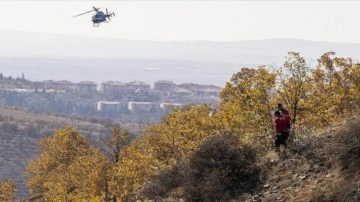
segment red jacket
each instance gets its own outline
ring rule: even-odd
[[[274,123],[275,121],[275,125],[276,133],[287,132],[288,128],[287,127],[287,120],[286,118],[281,116],[282,117],[276,117]]]
[[[287,127],[290,128],[291,118],[288,111],[285,109],[281,109],[280,111],[283,118],[284,116],[287,122]]]

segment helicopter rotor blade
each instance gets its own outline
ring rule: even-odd
[[[94,10],[90,10],[92,11],[88,11],[77,15],[73,16],[73,18],[76,17],[86,14],[92,12],[94,12]]]
[[[93,8],[96,12],[101,8],[97,8],[93,7]]]

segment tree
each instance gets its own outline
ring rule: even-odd
[[[159,174],[162,170],[171,168],[175,164],[180,161],[186,161],[199,144],[208,137],[217,133],[217,130],[214,118],[209,115],[211,108],[206,105],[195,106],[194,104],[180,109],[176,109],[162,119],[160,123],[156,124],[151,124],[145,129],[144,134],[140,136],[128,146],[120,152],[119,160],[111,173],[110,189],[114,196],[123,201],[134,200],[141,197],[142,191],[146,185],[152,181],[152,177]]]
[[[349,58],[340,58],[334,57],[335,53],[333,52],[329,52],[322,55],[318,60],[318,64],[312,73],[311,77],[311,82],[309,82],[312,88],[308,90],[307,95],[308,99],[306,105],[310,108],[304,119],[309,128],[311,124],[317,127],[329,126],[337,117],[352,110],[355,106],[353,102],[356,98],[358,94],[358,81],[359,75],[355,75],[358,71],[357,66],[352,64],[352,60]]]
[[[350,113],[353,109],[357,107],[357,103],[353,101],[357,101],[360,94],[359,87],[360,87],[359,82],[360,77],[359,72],[360,64],[353,64],[352,60],[351,58],[335,57],[333,60],[335,68],[338,69],[338,75],[336,76],[339,89],[339,91],[343,94],[340,98],[338,107],[336,112],[337,114]]]
[[[106,175],[102,176],[104,177],[104,181],[106,181],[106,184],[104,184],[105,197],[105,201],[117,201],[117,197],[116,195],[111,193],[109,189],[109,182],[110,180],[113,176],[113,172],[114,168],[121,160],[121,152],[129,145],[131,140],[130,133],[128,130],[119,126],[113,126],[111,129],[111,136],[108,138],[101,140],[100,144],[100,149],[104,155],[108,158],[109,162],[108,167],[107,165],[107,170],[105,171]]]
[[[29,177],[26,183],[29,188],[31,195],[34,197],[42,198],[46,201],[69,201],[88,200],[101,201],[104,197],[104,193],[103,188],[105,183],[103,177],[106,172],[107,161],[98,151],[90,147],[88,140],[73,128],[67,127],[55,132],[54,136],[42,139],[39,144],[40,150],[40,154],[30,161],[27,167],[27,173]]]
[[[256,136],[253,134],[261,134],[262,136],[273,132],[272,118],[273,104],[271,101],[271,97],[275,89],[275,82],[276,74],[272,73],[265,69],[266,68],[262,66],[258,68],[242,68],[239,73],[234,74],[220,94],[221,102],[219,108],[219,113],[216,114],[216,118],[221,125],[220,127],[227,132],[230,132],[236,134],[242,134],[243,140],[255,138],[260,136]],[[265,138],[258,138],[259,141]]]
[[[111,170],[110,174],[109,188],[112,198],[122,201],[136,201],[136,199],[140,198],[139,194],[140,190],[144,187],[149,179],[163,168],[159,162],[155,157],[154,159],[154,153],[149,143],[150,137],[151,136],[145,135],[134,141],[128,146],[121,151],[119,156],[119,160]]]
[[[308,74],[310,73],[310,67],[306,63],[305,59],[296,52],[289,52],[285,62],[283,66],[277,71],[279,79],[279,84],[277,87],[277,91],[288,108],[289,108],[293,124],[295,124],[297,116],[302,110],[301,106],[302,102],[306,97],[305,95],[308,88],[306,84],[309,80]]]
[[[288,52],[288,56],[287,56],[283,66],[275,70],[277,74],[278,80],[278,84],[276,88],[278,94],[273,98],[275,102],[282,103],[286,105],[289,111],[291,116],[292,128],[293,134],[297,134],[294,129],[296,125],[298,117],[305,118],[306,111],[312,110],[307,104],[308,99],[307,95],[311,88],[311,85],[308,84],[311,83],[311,79],[309,75],[311,72],[310,67],[306,63],[305,59],[297,52]],[[300,121],[299,127],[302,128],[302,124]]]
[[[14,181],[11,179],[6,180],[8,181],[4,181],[0,182],[0,201],[6,202],[10,202],[15,200],[16,191],[16,187]]]
[[[150,143],[154,148],[156,158],[169,165],[173,165],[177,161],[186,158],[196,147],[204,139],[217,133],[218,131],[216,121],[213,116],[209,116],[211,109],[209,105],[190,105],[180,109],[176,109],[167,116],[163,118],[159,124],[152,124],[147,128],[147,132],[152,135]]]
[[[113,126],[111,129],[111,135],[108,139],[103,139],[101,143],[101,151],[107,156],[110,161],[114,163],[118,162],[120,157],[119,158],[120,153],[130,142],[132,137],[130,136],[130,132],[126,129],[119,126]]]

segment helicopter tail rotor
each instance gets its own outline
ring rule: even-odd
[[[107,8],[106,11],[106,15],[109,20],[111,20],[110,17],[115,16],[115,13],[113,12],[109,13]]]
[[[106,15],[110,22],[111,19],[109,18],[111,17],[108,12],[108,9],[106,7]]]

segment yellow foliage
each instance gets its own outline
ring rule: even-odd
[[[221,125],[220,127],[223,131],[240,134],[244,134],[243,139],[252,139],[257,134],[267,135],[273,129],[272,124],[272,117],[273,105],[271,101],[271,95],[274,91],[276,74],[268,71],[263,67],[256,68],[258,69],[243,68],[237,73],[232,76],[231,80],[227,83],[220,96],[222,100],[219,107],[220,110],[216,118]]]
[[[212,109],[206,105],[197,106],[193,105],[175,111],[167,116],[158,124],[149,125],[147,132],[152,135],[150,142],[154,149],[156,158],[171,165],[178,160],[186,158],[196,147],[204,139],[217,133],[218,130],[215,118],[211,115]]]
[[[107,161],[98,151],[91,148],[86,138],[78,133],[74,128],[65,128],[55,132],[53,137],[44,138],[40,143],[40,154],[29,162],[26,173],[30,176],[26,183],[30,190],[31,196],[40,196],[46,201],[74,201],[95,199],[97,198],[101,199],[104,195],[104,189]]]
[[[136,197],[136,192],[142,188],[149,178],[151,176],[158,172],[161,168],[160,164],[154,157],[149,144],[149,136],[142,136],[140,139],[134,142],[120,152],[120,156],[119,160],[116,164],[111,171],[111,178],[109,184],[109,188],[112,195],[116,196],[117,200],[122,201],[134,201]]]
[[[112,172],[112,178],[110,184],[111,191],[119,200],[123,201],[134,200],[138,197],[137,194],[151,179],[151,177],[157,174],[162,170],[173,166],[177,161],[189,159],[188,157],[204,139],[217,133],[215,120],[211,114],[212,109],[208,106],[204,105],[197,106],[193,105],[184,108],[175,110],[167,116],[158,124],[150,124],[146,131],[147,134],[142,136],[136,141],[120,152],[120,160],[116,165]]]
[[[335,53],[333,52],[327,52],[318,59],[318,65],[312,73],[309,85],[312,87],[307,89],[307,99],[304,104],[308,110],[301,118],[302,124],[308,127],[320,128],[329,125],[336,120],[337,117],[349,112],[356,107],[354,103],[359,95],[358,87],[359,81],[358,82],[359,75],[353,75],[359,72],[357,65],[353,65],[351,58],[340,58],[334,57]]]
[[[308,67],[304,59],[299,53],[289,52],[289,54],[283,68],[282,67],[277,71],[280,83],[277,89],[278,94],[273,99],[286,104],[292,117],[292,121],[296,124],[296,128],[316,129],[331,125],[335,121],[337,117],[350,112],[357,107],[360,85],[359,78],[360,78],[359,71],[360,66],[353,64],[351,58],[343,58],[335,57],[335,52],[329,52],[322,55],[318,60],[318,65],[312,69]]]
[[[119,155],[122,149],[124,149],[128,143],[130,134],[128,130],[124,128],[117,126],[115,126],[111,128],[111,137],[107,139],[103,140],[102,150],[105,155],[114,163],[118,162],[120,159]]]
[[[9,202],[14,201],[16,193],[16,189],[14,181],[12,179],[8,179],[7,181],[0,182],[0,201],[5,202]]]

